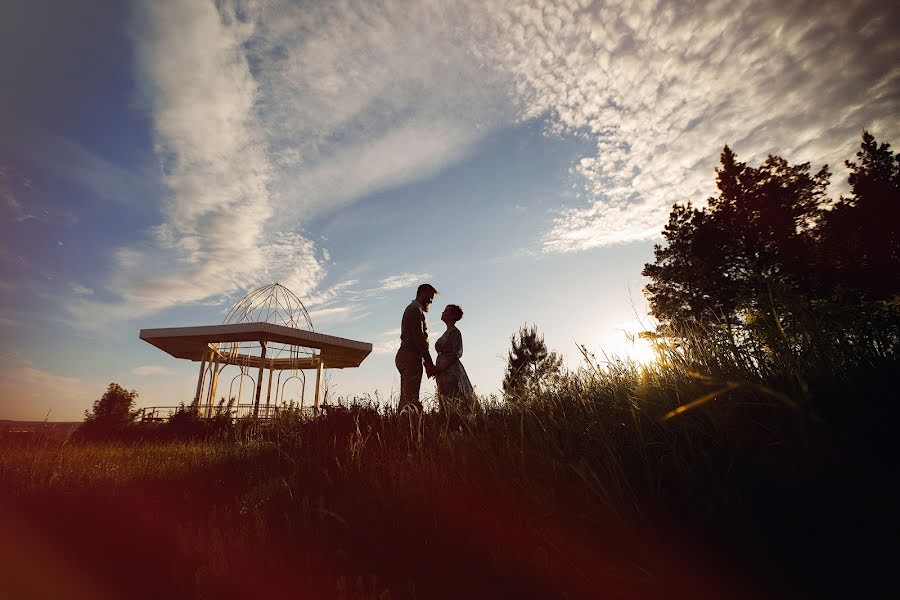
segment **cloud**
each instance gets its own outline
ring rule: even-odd
[[[138,315],[179,304],[202,302],[272,281],[282,282],[301,296],[315,292],[325,275],[329,256],[297,229],[314,215],[334,210],[373,191],[428,176],[461,158],[476,141],[501,122],[507,105],[496,78],[476,77],[483,65],[472,58],[467,32],[480,28],[471,6],[439,2],[393,3],[377,6],[362,1],[299,5],[287,2],[158,3],[146,1],[135,12],[134,40],[139,87],[152,115],[156,151],[168,193],[162,205],[162,219],[144,241],[115,250],[109,289],[121,299],[104,304],[90,303],[74,311],[91,312],[108,305],[112,314]]]
[[[132,369],[131,373],[138,376],[167,375],[174,375],[175,373],[165,366],[149,365],[147,366],[142,366]]]
[[[400,328],[395,328],[378,334],[376,342],[373,345],[373,354],[392,354],[396,352],[400,345]]]
[[[83,381],[78,378],[62,376],[27,365],[3,369],[0,373],[0,418],[19,420],[38,420],[49,417],[50,420],[80,420],[84,410],[90,407],[91,402],[101,396],[104,386]]]
[[[385,278],[380,281],[380,286],[373,288],[372,292],[385,292],[399,289],[416,287],[433,276],[429,274],[401,273],[403,274],[393,275]]]
[[[701,200],[712,192],[718,152],[725,143],[731,144],[744,160],[757,161],[774,152],[791,160],[827,162],[836,167],[853,153],[863,127],[870,127],[880,137],[896,140],[900,126],[895,117],[900,81],[900,45],[894,33],[900,25],[898,8],[869,0],[855,4],[799,2],[663,3],[624,0],[591,3],[535,1],[506,5],[495,11],[505,33],[495,44],[496,57],[514,78],[521,106],[520,118],[549,118],[549,131],[579,135],[595,142],[595,151],[572,167],[585,184],[582,204],[562,208],[543,239],[545,252],[563,252],[657,237],[673,201]]]
[[[310,311],[310,317],[314,324],[324,322],[331,322],[345,320],[351,317],[355,307],[351,305],[345,305],[319,309]]]
[[[23,194],[31,191],[30,181],[26,178],[19,176],[9,164],[0,162],[0,200],[7,220],[17,223],[38,218],[26,209],[21,199]]]
[[[28,268],[31,262],[25,257],[13,252],[2,245],[2,241],[0,241],[0,264],[4,264],[19,270],[23,270]],[[4,281],[0,281],[0,287],[7,289],[12,289],[16,286],[10,282]]]
[[[8,146],[7,152],[32,164],[40,165],[41,171],[71,183],[86,191],[91,197],[120,205],[135,205],[159,194],[157,175],[146,155],[139,155],[136,166],[127,166],[100,156],[83,145],[66,137],[45,131],[39,126],[23,121],[12,124],[5,140]],[[72,222],[78,219],[71,212],[55,209],[52,216]],[[46,211],[40,218],[48,218],[50,211]]]
[[[257,2],[248,11],[256,25],[250,45],[260,88],[260,111],[272,152],[282,168],[275,188],[292,199],[275,218],[289,221],[337,209],[369,193],[395,185],[426,178],[463,157],[473,145],[493,129],[511,122],[514,116],[508,100],[506,79],[479,54],[479,42],[490,37],[497,22],[487,19],[479,3],[426,0],[376,3],[349,0],[329,3]]]
[[[337,283],[327,288],[308,296],[304,299],[301,299],[307,308],[320,308],[329,306],[335,302],[343,299],[347,293],[353,293],[353,288],[359,284],[358,280],[354,279],[349,279]]]
[[[590,141],[595,149],[572,166],[571,175],[581,186],[581,200],[559,206],[541,241],[544,252],[566,252],[658,237],[672,202],[703,198],[713,191],[713,170],[721,145],[731,143],[743,160],[756,161],[770,153],[837,164],[852,153],[861,128],[870,127],[881,138],[896,139],[900,126],[895,118],[900,72],[896,67],[898,9],[868,0],[858,4],[759,2],[696,5],[634,1],[492,2],[425,0],[415,1],[300,3],[281,1],[159,3],[146,0],[136,12],[134,32],[137,79],[152,118],[156,151],[167,192],[158,225],[140,242],[115,250],[108,288],[119,300],[104,302],[82,298],[72,312],[137,315],[180,304],[216,301],[272,281],[282,282],[321,310],[333,309],[337,291],[323,290],[331,254],[308,238],[302,225],[379,190],[425,178],[461,159],[488,133],[524,120],[543,120],[548,134],[576,135]],[[375,295],[410,284],[401,274],[357,295]]]
[[[262,126],[255,111],[259,90],[244,49],[254,26],[238,18],[235,6],[222,4],[219,10],[211,3],[180,4],[145,2],[137,9],[135,39],[137,69],[140,85],[152,113],[156,150],[168,194],[162,204],[162,219],[145,241],[116,249],[113,256],[113,272],[107,286],[119,299],[101,301],[84,299],[69,306],[75,322],[96,313],[112,318],[130,318],[179,304],[196,303],[237,293],[276,280],[302,295],[316,288],[326,272],[314,243],[295,229],[280,231],[266,227],[274,209],[270,189],[274,165],[267,151]]]
[[[326,289],[309,297],[304,303],[310,310],[310,316],[314,323],[356,320],[368,314],[366,310],[366,304],[376,299],[384,297],[386,293],[405,288],[412,288],[432,276],[428,274],[417,274],[408,272],[381,278],[376,285],[368,287],[360,287],[357,279],[346,280],[333,285]]]
[[[80,284],[72,284],[71,287],[72,292],[76,295],[85,296],[94,294],[94,290],[88,287],[84,286]]]

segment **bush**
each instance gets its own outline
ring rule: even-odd
[[[187,407],[182,404],[161,428],[164,436],[171,439],[194,440],[218,440],[229,439],[233,436],[235,428],[230,414],[220,405],[215,414],[209,418],[201,417],[197,411]]]
[[[101,398],[95,401],[91,411],[85,411],[85,420],[72,437],[76,440],[108,441],[121,440],[130,437],[135,421],[139,414],[134,405],[139,393],[133,390],[129,391],[114,382],[109,384],[108,388]]]

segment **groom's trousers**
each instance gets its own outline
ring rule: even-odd
[[[400,374],[400,398],[398,408],[398,412],[409,406],[415,406],[421,413],[422,407],[419,397],[421,384],[424,370],[422,357],[416,353],[402,349],[397,352],[395,360],[395,364]]]

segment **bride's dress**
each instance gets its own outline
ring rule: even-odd
[[[461,332],[454,327],[445,332],[435,343],[437,354],[436,366],[441,370],[436,376],[438,393],[441,404],[450,399],[464,399],[468,402],[474,394],[474,390],[464,367],[460,361],[463,351]]]

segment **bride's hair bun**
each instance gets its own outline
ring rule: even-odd
[[[460,306],[453,304],[451,304],[446,307],[450,310],[450,314],[453,319],[457,321],[462,319],[464,313]]]

